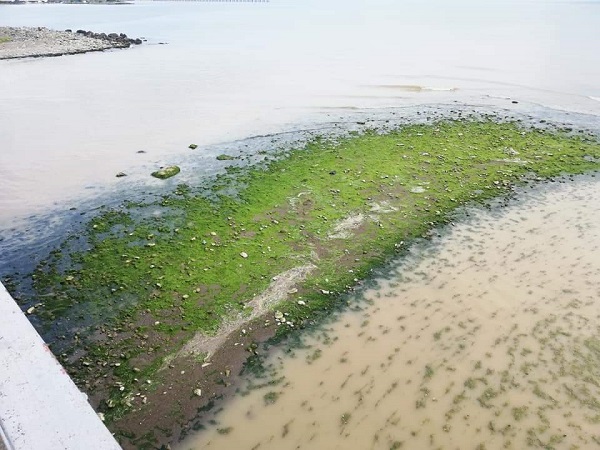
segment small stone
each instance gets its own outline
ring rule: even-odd
[[[28,313],[26,314],[33,314],[35,311],[35,307],[32,307],[28,308],[26,312]]]
[[[99,419],[103,422],[105,421],[105,416],[102,412],[98,412],[97,415]]]
[[[280,311],[276,311],[275,314],[275,319],[280,320],[284,318],[284,314]]]
[[[248,258],[248,254],[245,252],[241,252],[240,255],[242,258]]]
[[[297,300],[297,304],[303,306],[307,305],[306,304],[303,300],[299,300],[298,302]]]
[[[195,389],[194,392],[195,395],[199,397],[202,395],[202,390],[200,389]]]
[[[127,174],[123,172],[118,172],[116,175],[117,178],[123,177],[127,176]]]
[[[189,146],[190,150],[191,148],[192,150],[197,148],[199,146],[196,144],[190,144]]]

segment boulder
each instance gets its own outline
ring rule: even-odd
[[[152,176],[156,178],[162,179],[166,179],[172,177],[176,175],[180,172],[180,167],[176,166],[170,166],[161,169],[157,171],[151,173]]]

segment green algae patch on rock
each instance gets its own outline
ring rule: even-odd
[[[225,154],[221,154],[217,156],[216,159],[220,161],[234,160],[238,158],[235,157],[230,155]]]
[[[163,179],[167,179],[172,177],[176,175],[181,171],[180,167],[176,166],[171,166],[167,167],[151,173],[152,176],[156,178]]]

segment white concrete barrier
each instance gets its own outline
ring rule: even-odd
[[[2,284],[0,282],[0,450],[117,450],[121,448],[89,404],[85,395],[78,389]]]

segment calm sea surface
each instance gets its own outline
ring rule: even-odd
[[[77,199],[90,198],[126,182],[152,183],[147,171],[189,153],[188,144],[212,144],[334,121],[350,112],[424,104],[463,103],[503,107],[526,111],[540,105],[569,111],[600,115],[600,58],[596,57],[600,38],[600,1],[514,1],[318,0],[272,0],[266,3],[180,2],[139,2],[129,5],[42,5],[0,6],[0,25],[80,29],[124,33],[149,40],[143,45],[129,50],[41,59],[0,61],[0,230],[14,226],[21,217],[53,209],[68,209]],[[129,174],[128,180],[114,178],[121,170]]]

